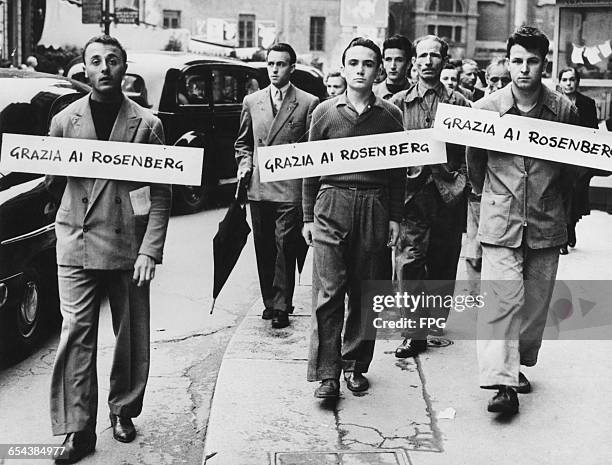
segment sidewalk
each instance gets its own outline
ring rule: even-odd
[[[520,415],[510,419],[500,418],[486,411],[486,404],[493,392],[478,389],[475,340],[461,340],[460,328],[453,328],[452,315],[446,336],[449,346],[431,348],[416,359],[399,360],[392,356],[398,340],[378,340],[374,359],[368,377],[372,386],[366,393],[354,394],[341,382],[341,397],[337,403],[315,399],[312,393],[318,384],[305,381],[311,305],[310,269],[307,265],[295,295],[296,308],[289,327],[274,331],[260,316],[262,307],[258,300],[238,328],[225,354],[215,389],[207,431],[203,463],[207,465],[379,465],[517,465],[602,465],[610,463],[612,426],[612,341],[544,340],[539,365],[524,371],[534,387],[533,393],[520,396]],[[558,279],[576,279],[598,273],[598,279],[610,279],[608,268],[612,255],[607,235],[612,217],[595,211],[578,225],[579,247],[566,257],[561,257]],[[466,263],[461,259],[458,278],[467,279]]]

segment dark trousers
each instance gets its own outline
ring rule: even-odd
[[[50,406],[53,435],[58,435],[95,428],[96,424],[98,400],[97,367],[96,363],[99,314],[101,300],[108,295],[116,340],[110,377],[110,388],[108,402],[110,413],[134,418],[140,414],[148,377],[150,356],[149,286],[137,287],[132,281],[133,270],[85,270],[78,267],[58,266],[59,291],[63,320],[59,344],[52,373]]]
[[[443,202],[433,182],[429,183],[406,204],[400,230],[400,237],[396,257],[396,268],[401,293],[407,290],[408,284],[411,291],[419,291],[411,281],[433,280],[448,281],[447,285],[426,286],[425,292],[432,293],[430,288],[434,288],[433,295],[453,295],[459,257],[465,212],[462,201],[449,206]],[[419,324],[422,318],[448,318],[448,309],[423,306],[412,312],[402,307],[402,317],[416,319],[417,323],[416,328],[404,331],[401,336],[424,340],[429,332],[426,326]]]
[[[375,315],[371,307],[362,308],[361,301],[362,282],[366,280],[385,280],[391,277],[390,249],[387,248],[389,223],[387,194],[385,189],[354,190],[323,185],[317,197],[314,212],[314,226],[313,313],[307,379],[313,381],[339,377],[342,370],[348,371],[367,372],[373,356],[376,330],[372,323]],[[341,336],[344,322],[345,308],[345,298],[348,294],[347,315],[343,341]]]
[[[287,311],[291,311],[295,284],[296,253],[301,239],[302,217],[301,205],[292,203],[261,201],[251,201],[250,206],[253,229],[253,233],[260,287],[265,308]]]

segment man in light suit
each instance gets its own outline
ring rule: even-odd
[[[56,455],[56,463],[74,463],[95,450],[98,395],[96,365],[98,323],[100,302],[106,294],[109,299],[116,341],[110,379],[109,406],[114,439],[129,443],[136,435],[131,418],[140,415],[149,368],[149,283],[154,278],[156,264],[161,263],[171,204],[171,187],[166,185],[76,177],[60,178],[48,176],[47,187],[61,200],[56,220],[58,278],[63,324],[52,376],[51,395],[51,415],[53,434],[66,434],[63,453]],[[52,119],[49,136],[157,144],[163,144],[164,138],[161,122],[148,111],[129,100],[121,91],[121,83],[127,68],[125,50],[116,39],[105,35],[92,38],[86,45],[83,52],[86,74],[92,86],[92,92],[69,106]]]
[[[238,177],[248,180],[248,190],[260,287],[265,308],[262,315],[262,319],[272,319],[272,328],[282,328],[289,325],[288,314],[293,311],[292,303],[295,281],[296,252],[302,240],[301,179],[261,183],[258,165],[258,147],[302,142],[308,140],[308,132],[312,113],[319,101],[317,97],[300,90],[291,84],[290,77],[295,68],[296,54],[289,44],[277,43],[267,51],[267,69],[271,85],[244,98],[239,133],[235,145],[235,153],[238,166]]]

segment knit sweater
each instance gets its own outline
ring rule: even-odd
[[[377,97],[373,100],[363,113],[357,114],[346,98],[346,93],[335,98],[325,101],[318,106],[313,113],[309,136],[310,141],[360,136],[403,131],[402,116],[397,107]],[[357,187],[370,188],[383,187],[388,189],[389,199],[388,207],[390,220],[401,222],[406,168],[393,169],[337,174],[307,178],[303,179],[302,200],[304,222],[314,222],[314,204],[321,184],[329,184],[340,187]]]

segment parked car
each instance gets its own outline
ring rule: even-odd
[[[322,101],[328,97],[323,74],[320,70],[312,66],[305,65],[297,63],[295,71],[291,74],[291,82],[298,88],[318,97]],[[262,74],[262,83],[264,86],[268,86],[270,82],[267,73],[266,62],[248,62],[252,65],[260,70]]]
[[[57,204],[44,187],[42,175],[11,172],[0,172],[0,360],[13,357],[34,346],[54,322],[59,321],[55,251],[54,222]],[[59,76],[20,70],[0,69],[0,134],[9,133],[40,135],[47,135],[51,116],[88,91],[88,86]]]
[[[141,105],[150,109],[162,120],[167,144],[204,148],[204,159],[201,184],[197,186],[173,186],[174,211],[189,213],[201,210],[211,196],[222,186],[236,182],[236,166],[233,146],[238,133],[242,101],[245,95],[261,87],[261,73],[255,67],[238,60],[179,52],[158,52],[128,51],[128,69],[122,85],[125,94]],[[68,73],[82,79],[83,65],[76,62],[67,68]]]

